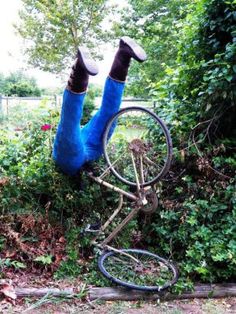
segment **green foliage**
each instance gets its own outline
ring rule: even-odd
[[[57,277],[70,276],[80,276],[82,273],[88,282],[104,285],[103,277],[98,277],[95,259],[91,264],[91,258],[94,254],[89,247],[90,238],[80,232],[87,223],[99,220],[103,221],[108,217],[117,201],[117,196],[111,192],[89,181],[85,174],[77,178],[72,178],[60,173],[54,164],[51,156],[52,144],[59,116],[57,112],[50,111],[36,115],[34,120],[21,131],[13,133],[7,130],[1,130],[0,163],[0,170],[1,178],[8,178],[0,187],[0,209],[2,214],[6,213],[45,212],[45,206],[50,202],[50,216],[53,221],[61,220],[67,230],[67,259],[63,261],[56,275]],[[181,167],[187,167],[184,174],[172,183],[163,184],[163,189],[161,205],[150,223],[145,224],[143,220],[133,220],[116,240],[116,246],[129,248],[134,245],[133,238],[142,229],[143,246],[161,255],[170,256],[179,264],[183,283],[182,288],[192,280],[214,281],[229,280],[234,275],[235,261],[235,232],[234,228],[235,208],[234,182],[213,175],[214,171],[210,171],[206,162],[194,154],[186,157],[185,164],[181,164],[181,158],[176,154],[176,177],[183,171]],[[227,140],[208,150],[208,159],[213,161],[212,166],[227,176],[234,176],[236,158],[232,153],[230,147],[235,146],[232,141]],[[126,212],[110,227],[115,227],[131,209],[127,203]],[[52,128],[44,131],[40,128],[45,124],[50,124]],[[43,255],[38,262],[45,263],[51,262]],[[97,166],[102,167],[104,162],[100,161]]]
[[[154,246],[156,242],[160,243],[158,251],[165,255],[172,255],[173,260],[178,263],[182,277],[194,279],[196,281],[215,282],[234,278],[234,272],[236,261],[236,247],[235,226],[234,222],[236,213],[236,209],[235,180],[228,183],[216,180],[212,182],[199,179],[196,183],[196,178],[190,177],[180,179],[177,184],[187,185],[189,192],[186,196],[186,187],[180,193],[179,190],[172,191],[172,198],[167,196],[163,198],[162,205],[155,217],[151,226],[146,227],[145,233],[149,233],[148,241]],[[171,191],[169,186],[166,190],[166,194]]]
[[[36,262],[42,263],[44,265],[50,265],[52,262],[52,255],[42,255],[37,257],[33,260]]]
[[[204,0],[188,1],[130,1],[131,9],[127,14],[124,25],[117,32],[128,34],[140,39],[150,57],[143,69],[145,73],[141,71],[143,86],[147,86],[151,95],[158,100],[157,112],[167,123],[171,131],[174,145],[174,159],[171,172],[159,186],[162,190],[159,209],[151,218],[141,216],[130,223],[115,242],[116,247],[127,247],[136,246],[149,249],[176,262],[180,270],[180,279],[174,290],[179,293],[183,288],[192,286],[193,281],[218,282],[235,280],[236,252],[235,224],[236,210],[235,179],[236,163],[234,134],[235,128],[235,1]],[[79,177],[72,178],[62,174],[52,161],[51,150],[56,127],[59,118],[58,113],[50,112],[43,115],[39,115],[20,132],[11,133],[7,130],[1,130],[0,163],[0,178],[4,179],[0,186],[0,213],[39,212],[44,213],[46,204],[50,203],[50,219],[60,221],[66,229],[67,251],[67,259],[62,262],[56,276],[81,276],[86,282],[101,285],[107,284],[97,273],[95,257],[98,252],[94,252],[89,248],[90,238],[81,231],[87,223],[106,220],[118,199],[116,195],[92,182],[83,174]],[[42,60],[32,62],[41,67],[55,66],[55,71],[64,65],[57,60],[44,58],[44,38],[41,43],[42,53]],[[42,23],[38,23],[38,19],[27,21],[39,27],[38,35],[42,34],[42,25],[47,21],[42,13]],[[44,1],[52,14],[51,21],[55,24],[54,5]],[[145,94],[144,88],[134,85],[133,93]],[[94,98],[93,89],[86,105],[92,105]],[[46,131],[40,130],[43,124],[49,124],[53,127]],[[58,39],[61,22],[55,26],[57,31],[55,39]],[[45,5],[39,0],[35,13]],[[33,1],[27,1],[28,17]],[[48,39],[51,44],[55,40],[49,36],[52,30],[48,29]],[[129,212],[131,204],[127,203],[124,216]],[[114,227],[125,217],[121,216],[111,227]],[[0,247],[4,247],[4,239],[0,239]],[[103,161],[99,161],[98,167],[103,167]],[[137,73],[134,66],[134,78]],[[0,75],[0,87],[3,81]],[[65,42],[69,48],[71,43]]]
[[[5,245],[5,238],[2,236],[0,236],[0,252],[1,252]]]
[[[162,62],[162,75],[150,80],[150,94],[158,100],[156,112],[167,123],[172,135],[174,147],[174,159],[172,169],[172,174],[176,179],[163,182],[162,187],[163,191],[159,209],[151,223],[143,227],[143,233],[149,245],[161,255],[170,257],[179,264],[181,276],[180,286],[175,288],[183,288],[189,280],[212,282],[227,280],[234,280],[234,272],[236,260],[235,235],[234,221],[235,217],[235,163],[236,157],[232,147],[235,147],[235,63],[235,1],[200,0],[187,4],[186,16],[177,21],[179,28],[173,29],[172,35],[176,34],[171,60]],[[152,1],[141,3],[130,1],[137,6],[148,8],[148,4],[154,5]],[[147,37],[146,54],[152,54],[152,48]],[[173,46],[173,38],[170,34],[166,39],[167,44],[169,37]],[[172,6],[166,3],[167,10]],[[160,43],[156,40],[156,46]]]
[[[80,249],[86,242],[86,237],[82,237],[82,232],[81,228],[77,228],[73,227],[72,229],[68,230],[66,237],[67,241],[67,259],[60,264],[60,266],[55,275],[55,278],[70,277],[78,277],[82,272],[83,268],[83,264],[79,262]]]
[[[16,27],[17,31],[26,41],[25,52],[29,58],[29,63],[34,66],[52,73],[59,73],[67,68],[70,64],[76,53],[79,45],[86,44],[89,48],[93,50],[105,35],[106,33],[101,24],[109,9],[106,0],[88,0],[84,1],[72,0],[62,0],[58,1],[44,0],[23,0],[23,9],[19,12],[20,22]]]
[[[37,84],[34,78],[30,77],[29,77],[20,71],[12,73],[6,77],[5,78],[3,74],[0,74],[0,94],[11,96],[25,97],[28,96],[41,96],[41,91],[37,85]]]
[[[97,275],[96,256],[90,247],[90,237],[81,233],[86,224],[100,220],[105,222],[117,202],[117,195],[89,181],[85,174],[77,178],[72,178],[62,174],[53,163],[51,155],[52,143],[58,119],[58,113],[50,112],[46,115],[38,116],[32,124],[19,133],[11,134],[6,130],[1,130],[0,163],[1,178],[8,178],[0,184],[0,207],[1,213],[15,213],[38,212],[45,213],[45,207],[50,201],[50,220],[55,221],[61,221],[67,231],[66,237],[67,245],[67,258],[62,262],[55,276],[59,277],[68,276],[79,276],[87,282],[99,285],[107,285],[102,276]],[[115,242],[115,246],[128,248],[139,245],[166,257],[171,256],[180,267],[181,283],[176,289],[190,285],[191,280],[212,281],[229,280],[233,278],[235,266],[235,231],[234,226],[236,203],[235,199],[234,180],[229,181],[215,175],[208,168],[204,168],[204,161],[194,154],[186,162],[188,167],[184,174],[172,183],[163,183],[163,189],[160,207],[151,220],[139,218],[133,221],[124,229]],[[213,166],[226,175],[233,176],[236,158],[225,145],[220,144],[207,152],[214,162]],[[129,202],[124,212],[111,226],[113,229],[130,210]],[[46,256],[41,256],[38,262],[48,264],[52,260]],[[182,172],[183,165],[178,161],[175,176]],[[53,127],[45,131],[41,130],[41,126],[47,123]],[[224,143],[231,147],[233,143],[228,141]],[[98,167],[103,167],[103,161],[99,161]],[[141,237],[137,234],[141,231]]]
[[[162,107],[170,119],[171,115],[179,133],[180,130],[181,141],[185,141],[193,126],[197,125],[193,135],[195,141],[208,139],[210,142],[219,137],[233,137],[235,134],[236,111],[235,100],[235,92],[236,76],[235,67],[236,61],[235,57],[236,45],[235,3],[231,1],[212,0],[208,1],[203,0],[199,0],[193,9],[192,13],[188,15],[180,36],[178,43],[178,51],[177,66],[171,68],[166,66],[166,77],[160,82],[151,84],[153,88],[153,95],[159,99]]]
[[[83,116],[81,122],[82,125],[86,124],[92,116],[94,112],[95,108],[95,98],[101,95],[101,91],[100,88],[95,85],[91,84],[90,85],[86,95],[84,103]]]
[[[98,273],[97,268],[97,262],[98,252],[93,252],[90,242],[91,242],[92,236],[84,232],[82,227],[73,227],[72,229],[68,230],[66,235],[67,243],[67,259],[61,263],[59,268],[54,276],[55,278],[74,277],[80,277],[85,283],[90,284],[101,286],[106,286],[107,282],[102,275]]]
[[[235,92],[236,76],[235,67],[236,61],[235,57],[236,49],[236,34],[235,13],[236,5],[231,1],[225,1],[214,0],[210,1],[200,1],[199,10],[196,15],[192,23],[193,27],[191,33],[187,27],[185,41],[191,44],[187,47],[183,40],[180,52],[185,52],[180,59],[183,63],[183,70],[180,78],[184,85],[179,85],[180,90],[179,95],[190,101],[195,103],[195,108],[199,108],[199,113],[200,119],[213,119],[211,127],[209,130],[210,136],[216,133],[227,136],[233,136],[232,127],[235,123]],[[193,34],[194,25],[197,21],[197,33]],[[184,95],[183,89],[191,90],[191,93]]]
[[[82,229],[87,224],[95,221],[107,219],[118,199],[117,195],[113,192],[103,188],[92,182],[83,174],[79,177],[70,177],[63,174],[57,168],[54,163],[51,156],[53,140],[59,119],[58,112],[49,111],[42,113],[42,111],[35,114],[34,119],[29,123],[20,131],[15,131],[4,129],[0,131],[1,138],[0,153],[0,213],[5,214],[38,213],[45,214],[45,208],[50,202],[50,210],[49,212],[51,223],[60,221],[68,232],[66,233],[67,247],[67,259],[61,263],[60,267],[56,275],[57,277],[70,276],[76,276],[87,273],[91,268],[91,276],[96,274],[95,262],[89,266],[83,266],[83,258],[88,258],[90,253],[92,257],[89,238],[81,234]],[[39,256],[36,261],[42,264],[49,265],[51,262],[51,256]],[[127,243],[128,235],[132,227],[121,238]],[[44,131],[40,128],[45,124],[50,125],[50,129]],[[4,238],[1,242],[4,247]],[[102,160],[99,165],[102,166],[103,162]],[[102,276],[100,280],[102,283]]]
[[[2,272],[4,268],[13,267],[17,270],[18,269],[22,269],[26,268],[26,265],[24,263],[14,260],[8,259],[10,258],[2,259],[0,257],[0,268]]]
[[[120,22],[114,23],[113,29],[116,37],[123,35],[127,35],[137,39],[147,52],[148,58],[142,65],[134,62],[130,71],[129,72],[129,85],[127,88],[127,92],[136,96],[140,96],[147,97],[150,89],[149,85],[153,82],[157,82],[165,76],[165,67],[176,64],[176,58],[178,50],[176,43],[177,41],[186,16],[191,9],[190,3],[194,5],[196,1],[184,0],[163,0],[159,1],[153,0],[146,0],[142,1],[136,0],[129,0],[128,2],[129,6],[125,7],[121,13]]]

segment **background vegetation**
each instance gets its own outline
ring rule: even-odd
[[[16,96],[20,97],[33,96],[41,96],[41,91],[39,87],[37,85],[36,81],[33,77],[29,77],[21,72],[22,71],[18,71],[6,76],[4,76],[1,72],[0,75],[0,94],[7,96]]]
[[[109,5],[109,1],[103,0],[88,0],[84,1],[74,0],[62,0],[58,1],[44,0],[22,0],[24,5],[19,14],[21,21],[16,27],[20,35],[24,38],[26,43],[25,48],[25,52],[28,56],[30,64],[43,70],[53,73],[60,73],[67,68],[75,57],[78,47],[81,43],[85,43],[93,53],[99,56],[97,46],[102,40],[104,41],[107,32],[102,23],[107,15],[112,13],[113,7]]]
[[[115,245],[123,247],[144,247],[174,260],[179,265],[181,277],[176,289],[181,289],[197,281],[206,282],[235,281],[236,253],[236,208],[235,181],[236,159],[235,139],[236,55],[236,0],[180,0],[166,1],[142,0],[144,1],[128,0],[130,7],[123,12],[122,23],[113,24],[114,37],[124,33],[137,38],[145,48],[150,60],[140,69],[132,68],[129,93],[140,96],[146,94],[158,101],[157,112],[167,123],[170,129],[174,144],[174,158],[171,170],[166,178],[160,183],[161,195],[159,208],[152,217],[139,217],[126,228]],[[33,213],[37,218],[48,213],[50,224],[63,226],[67,244],[65,251],[67,259],[60,263],[56,276],[71,275],[85,276],[86,280],[98,285],[104,285],[89,257],[93,254],[88,247],[89,239],[84,237],[81,232],[84,225],[88,222],[104,219],[110,212],[117,200],[116,195],[88,181],[86,177],[71,178],[64,175],[55,166],[51,157],[51,149],[59,114],[52,111],[36,117],[35,121],[25,126],[23,132],[9,133],[5,130],[1,130],[0,163],[0,208],[2,215],[10,214],[19,215]],[[14,245],[6,235],[2,240],[1,259],[7,258],[4,252],[5,245]],[[16,224],[14,219],[8,224],[18,232],[22,232],[23,223]],[[46,57],[36,66],[43,67],[49,62]],[[26,259],[18,247],[23,263],[29,263],[33,260]],[[53,52],[55,58],[55,69],[60,67],[57,62],[60,55]],[[32,6],[39,10],[34,1],[23,1],[29,3],[27,10]],[[51,9],[51,5],[46,1],[36,1],[42,5]],[[37,237],[32,230],[28,229],[27,238]],[[52,34],[51,28],[47,29],[44,36]],[[52,254],[45,248],[43,257]],[[35,51],[40,52],[41,46],[35,46]],[[50,264],[58,266],[52,258]],[[51,125],[44,130],[42,125]],[[89,6],[89,0],[82,5]],[[76,0],[67,2],[77,4]],[[102,166],[102,159],[97,166]],[[62,14],[59,7],[58,16]],[[53,12],[57,12],[55,5]],[[52,57],[50,64],[54,62]]]

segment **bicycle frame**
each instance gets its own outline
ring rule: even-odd
[[[130,153],[131,161],[133,168],[134,180],[131,182],[123,179],[116,173],[114,173],[114,167],[121,158],[123,157],[122,154],[115,160],[111,164],[111,162],[106,152],[106,146],[109,140],[109,132],[113,122],[114,118],[117,118],[127,110],[140,110],[144,113],[153,118],[155,123],[159,125],[165,136],[170,151],[171,153],[171,140],[167,129],[161,120],[157,116],[146,109],[138,107],[133,107],[131,108],[121,109],[118,113],[111,118],[106,127],[106,130],[103,137],[103,141],[104,155],[108,166],[107,167],[100,176],[96,176],[91,172],[87,172],[88,176],[97,183],[117,192],[119,195],[119,204],[117,208],[100,229],[96,231],[98,234],[93,241],[95,245],[97,238],[107,227],[120,211],[123,204],[123,196],[135,202],[135,206],[127,216],[111,233],[102,243],[101,246],[107,245],[128,222],[142,209],[145,212],[150,212],[150,209],[154,208],[154,202],[150,201],[150,197],[146,198],[152,188],[153,184],[157,181],[151,180],[145,183],[144,168],[144,164],[155,165],[155,163],[146,156],[146,150],[147,148],[142,139],[135,138],[129,143],[127,152]],[[136,187],[136,192],[134,193],[128,192],[104,180],[104,177],[111,172],[123,183]],[[149,203],[153,205],[148,210],[144,207]],[[138,164],[136,164],[136,160],[140,160]],[[92,233],[94,231],[86,229]],[[165,166],[168,167],[169,163]]]
[[[171,159],[172,149],[171,139],[167,129],[163,122],[154,114],[143,108],[133,107],[130,109],[123,109],[113,116],[106,127],[103,139],[104,156],[107,164],[106,168],[101,175],[96,175],[87,168],[87,175],[93,181],[118,193],[119,197],[118,206],[104,224],[100,227],[96,227],[96,224],[87,226],[85,231],[90,232],[95,234],[91,240],[91,244],[99,248],[100,254],[98,261],[98,267],[104,276],[117,284],[130,288],[146,291],[160,291],[171,286],[177,281],[178,273],[175,267],[167,260],[157,255],[144,250],[134,249],[120,249],[114,248],[108,244],[121,230],[124,226],[128,224],[140,210],[145,213],[151,213],[158,207],[158,200],[155,189],[152,187],[169,168]],[[116,144],[110,152],[114,158],[110,159],[110,154],[107,153],[107,144],[110,139],[109,135],[112,130],[113,123],[121,116],[133,110],[139,111],[153,117],[153,121],[161,130],[167,149],[165,156],[157,160],[155,154],[146,155],[152,146],[145,142],[146,138],[136,138],[136,133],[134,138],[130,137],[128,144],[124,145],[125,151],[125,158],[130,153],[128,166],[125,165],[127,159],[123,159],[124,154],[116,154]],[[100,236],[113,221],[121,210],[124,202],[124,197],[132,201],[131,209],[121,223],[116,226],[103,241]],[[125,184],[136,188],[136,192],[132,193],[124,190],[104,180],[105,176],[111,172],[119,180]],[[157,282],[156,277],[163,277],[165,284]],[[132,279],[127,278],[127,274],[126,269],[131,272]],[[122,145],[123,142],[118,141],[117,146]],[[154,162],[152,159],[158,162],[158,168]],[[118,267],[117,271],[113,268],[117,266],[118,262]],[[139,276],[142,277],[140,282]],[[155,170],[153,175],[153,169]]]
[[[140,210],[143,206],[147,204],[148,202],[143,191],[144,190],[146,191],[152,187],[146,187],[145,189],[141,189],[139,183],[137,186],[137,193],[135,194],[130,192],[124,191],[124,190],[113,185],[102,179],[109,173],[109,167],[98,177],[94,176],[92,172],[87,172],[88,176],[93,180],[103,186],[110,188],[110,189],[119,193],[119,202],[118,206],[113,213],[108,219],[102,226],[96,236],[92,241],[92,245],[93,244],[100,246],[104,248],[117,234]],[[127,197],[127,198],[136,202],[136,205],[128,215],[110,234],[102,243],[98,245],[96,241],[98,237],[110,224],[120,211],[122,209],[123,201],[123,196]]]

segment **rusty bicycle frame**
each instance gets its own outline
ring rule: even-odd
[[[134,217],[140,211],[147,213],[151,213],[158,207],[158,200],[155,185],[159,180],[168,170],[170,165],[172,149],[172,142],[168,130],[161,120],[155,115],[146,109],[137,107],[133,107],[124,109],[117,113],[109,122],[103,137],[104,153],[107,165],[101,175],[96,175],[87,167],[86,174],[93,181],[118,193],[119,197],[118,206],[107,220],[102,226],[89,225],[85,228],[85,232],[95,233],[90,243],[99,249],[98,267],[104,276],[115,283],[132,289],[136,289],[146,291],[160,291],[166,289],[176,283],[178,276],[178,272],[175,266],[168,260],[146,250],[134,249],[117,249],[107,244],[114,239],[114,238]],[[111,162],[107,155],[106,149],[106,145],[109,139],[108,135],[111,127],[115,120],[125,112],[128,112],[132,110],[139,110],[148,114],[155,118],[155,122],[160,125],[164,133],[167,146],[167,160],[157,164],[148,157],[148,153],[151,146],[142,139],[134,138],[125,145],[125,152],[131,157],[128,170],[130,175],[132,171],[133,178],[132,182],[122,178],[114,168],[118,161],[125,156],[123,152],[116,160]],[[117,215],[120,213],[124,203],[124,197],[134,202],[131,210],[126,216],[110,233],[105,239],[101,236]],[[159,284],[155,281],[151,285],[148,280],[146,285],[134,280],[142,274],[147,274],[147,279],[151,271],[154,276],[159,275],[164,269],[164,273],[168,272],[171,277],[166,277],[165,282]],[[128,192],[106,181],[105,177],[112,172],[121,182],[136,188],[136,192]],[[130,281],[124,276],[119,277],[119,269],[117,274],[113,272],[113,268],[117,264],[121,263],[126,275],[126,269],[133,269],[132,277],[134,281]],[[149,181],[145,181],[149,174],[153,172],[154,165],[160,175]],[[151,262],[146,264],[146,258],[151,258]],[[109,259],[111,262],[111,273],[109,270]],[[124,168],[121,164],[121,172]],[[127,261],[131,263],[127,267]]]
[[[118,206],[112,214],[102,226],[99,230],[95,231],[89,230],[87,227],[86,231],[95,232],[97,233],[93,239],[91,243],[92,244],[102,248],[106,248],[111,250],[120,251],[107,245],[117,234],[142,208],[144,206],[148,204],[148,200],[147,200],[145,195],[147,191],[151,190],[153,188],[150,186],[146,187],[142,187],[142,182],[139,181],[137,168],[136,168],[133,151],[131,151],[132,162],[133,164],[135,176],[137,187],[136,193],[128,192],[124,190],[113,185],[106,181],[104,181],[104,177],[109,174],[110,170],[110,166],[106,168],[104,172],[99,176],[94,176],[92,172],[87,172],[87,174],[91,179],[99,184],[111,189],[118,193],[119,193],[119,201]],[[124,196],[129,199],[136,203],[134,207],[131,211],[126,217],[100,244],[96,241],[100,234],[103,233],[117,215],[121,210],[124,202],[123,198]],[[142,173],[143,169],[142,164],[142,159],[147,157],[140,155],[140,161],[141,181],[143,181],[143,177]],[[112,164],[114,165],[117,161]]]

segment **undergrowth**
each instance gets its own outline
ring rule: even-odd
[[[170,171],[160,184],[160,200],[158,209],[151,217],[141,214],[121,232],[114,242],[114,246],[144,248],[174,261],[178,266],[181,277],[175,287],[176,291],[192,286],[196,282],[225,282],[235,281],[236,253],[236,228],[235,224],[236,212],[235,178],[236,168],[235,113],[235,57],[236,41],[235,18],[235,1],[199,0],[197,6],[193,6],[193,13],[188,16],[180,36],[178,60],[176,68],[166,68],[166,77],[160,82],[152,83],[152,95],[158,98],[157,112],[167,123],[170,129],[174,146],[174,157]],[[89,237],[82,232],[87,223],[103,221],[107,219],[118,202],[118,197],[115,193],[90,181],[84,172],[74,178],[64,175],[54,164],[51,154],[53,141],[59,114],[52,111],[39,116],[19,131],[0,129],[0,231],[0,266],[2,270],[9,268],[20,271],[24,271],[20,263],[37,272],[47,271],[59,278],[65,276],[77,276],[89,283],[96,285],[108,284],[98,273],[95,258],[97,254],[90,246]],[[102,168],[104,162],[102,158],[96,165],[98,169]],[[127,201],[126,211],[133,205]],[[119,184],[111,175],[111,182]],[[116,220],[113,227],[120,221]]]
[[[0,206],[1,214],[0,227],[1,231],[0,246],[1,269],[11,268],[20,272],[25,271],[23,265],[27,266],[27,271],[43,272],[53,274],[57,279],[66,276],[79,277],[87,283],[102,286],[109,283],[98,273],[96,261],[97,253],[90,245],[90,237],[82,232],[87,223],[103,221],[108,218],[118,201],[118,196],[88,179],[85,173],[73,178],[62,174],[53,163],[51,156],[51,147],[55,131],[55,113],[51,114],[30,125],[21,132],[17,131],[9,137],[8,130],[1,131],[0,164],[1,177],[0,182],[1,201]],[[186,287],[191,287],[193,282],[216,282],[233,281],[235,277],[236,252],[235,225],[236,210],[235,205],[235,154],[232,140],[205,147],[204,157],[199,157],[196,151],[175,152],[175,156],[171,170],[161,184],[161,195],[159,209],[151,216],[140,215],[126,227],[113,243],[117,247],[132,247],[148,249],[170,259],[177,263],[180,273],[180,279],[175,288],[178,291]],[[45,131],[40,128],[47,123],[52,127]],[[102,159],[96,168],[104,167]],[[129,201],[126,205],[126,212],[132,205]],[[120,220],[122,216],[113,224],[113,228]],[[109,177],[114,184],[115,178]]]

